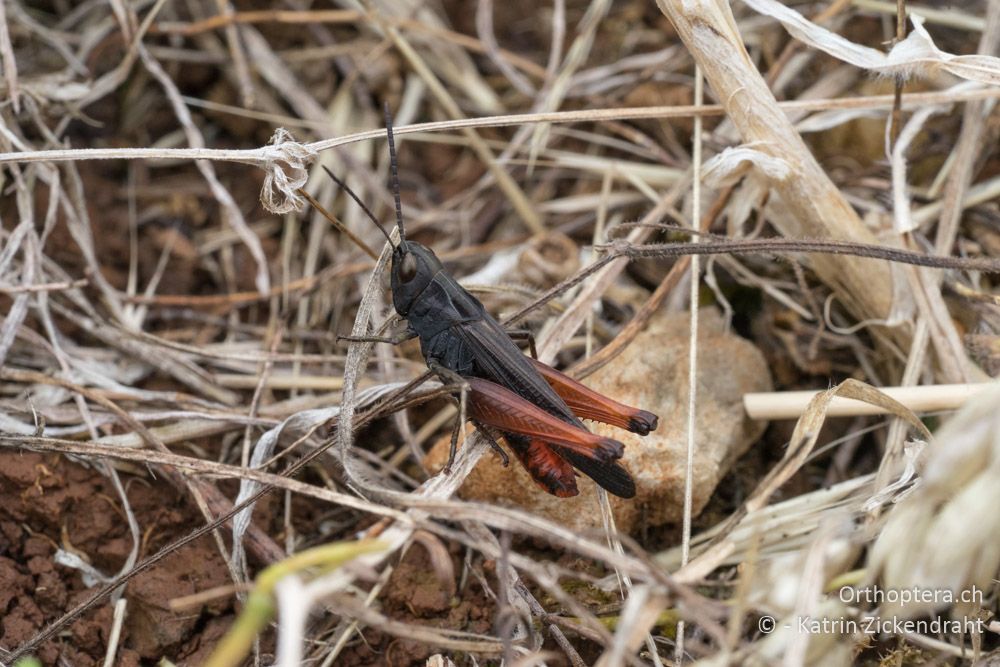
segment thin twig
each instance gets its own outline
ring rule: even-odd
[[[397,136],[421,132],[437,132],[475,128],[505,127],[542,123],[581,123],[609,121],[721,116],[725,113],[722,105],[678,105],[587,110],[494,116],[412,124],[393,128]],[[271,147],[242,150],[195,148],[179,149],[139,148],[117,149],[63,149],[24,151],[0,153],[0,162],[47,162],[79,160],[130,159],[208,160],[236,162],[261,166],[282,156]],[[808,100],[776,103],[779,108],[790,111],[819,111],[833,109],[891,109],[894,102],[893,94],[862,97]],[[958,93],[952,92],[915,93],[907,96],[908,104],[913,106],[995,99],[1000,97],[1000,89],[985,88]],[[384,130],[374,129],[306,144],[307,148],[318,151],[384,137]]]

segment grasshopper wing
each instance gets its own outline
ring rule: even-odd
[[[601,462],[574,452],[555,447],[556,451],[571,464],[589,477],[600,486],[612,494],[626,499],[633,498],[636,494],[636,489],[634,481],[628,472],[620,465],[614,462]]]
[[[519,396],[566,423],[583,429],[583,424],[559,395],[539,373],[531,362],[514,343],[500,325],[487,312],[484,317],[476,322],[470,322],[454,328],[453,332],[473,351],[475,370],[471,375],[489,380],[506,388]]]

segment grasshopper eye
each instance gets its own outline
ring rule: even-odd
[[[407,283],[411,281],[416,277],[418,269],[416,257],[411,253],[405,254],[400,262],[398,274],[401,281]]]

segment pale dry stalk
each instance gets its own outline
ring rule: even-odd
[[[684,2],[657,0],[660,8],[674,26],[745,142],[760,151],[789,164],[791,177],[781,180],[773,179],[769,182],[790,214],[774,218],[774,225],[787,237],[819,237],[870,243],[876,240],[815,159],[775,100],[765,81],[749,57],[727,2],[720,0],[691,0]],[[819,275],[857,319],[886,319],[892,307],[892,279],[887,265],[860,258],[816,257],[812,264]]]

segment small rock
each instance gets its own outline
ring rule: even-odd
[[[689,316],[685,313],[664,313],[655,317],[620,356],[585,380],[586,385],[621,402],[653,412],[659,416],[659,429],[644,438],[607,425],[587,422],[592,431],[620,440],[627,448],[621,462],[636,480],[637,496],[630,500],[609,496],[619,531],[630,532],[637,528],[640,517],[650,527],[681,519],[683,509],[688,389]],[[766,424],[747,419],[742,406],[742,394],[773,390],[770,373],[762,354],[748,341],[732,333],[724,333],[722,317],[715,309],[702,309],[700,318],[696,430],[693,475],[693,512],[698,514],[732,464],[762,433]],[[485,455],[459,490],[463,498],[521,507],[574,530],[600,529],[603,521],[597,504],[596,485],[583,475],[578,476],[579,496],[563,500],[541,490],[514,458],[506,470],[496,456]],[[441,468],[447,456],[449,437],[436,442],[426,462],[433,471]]]

